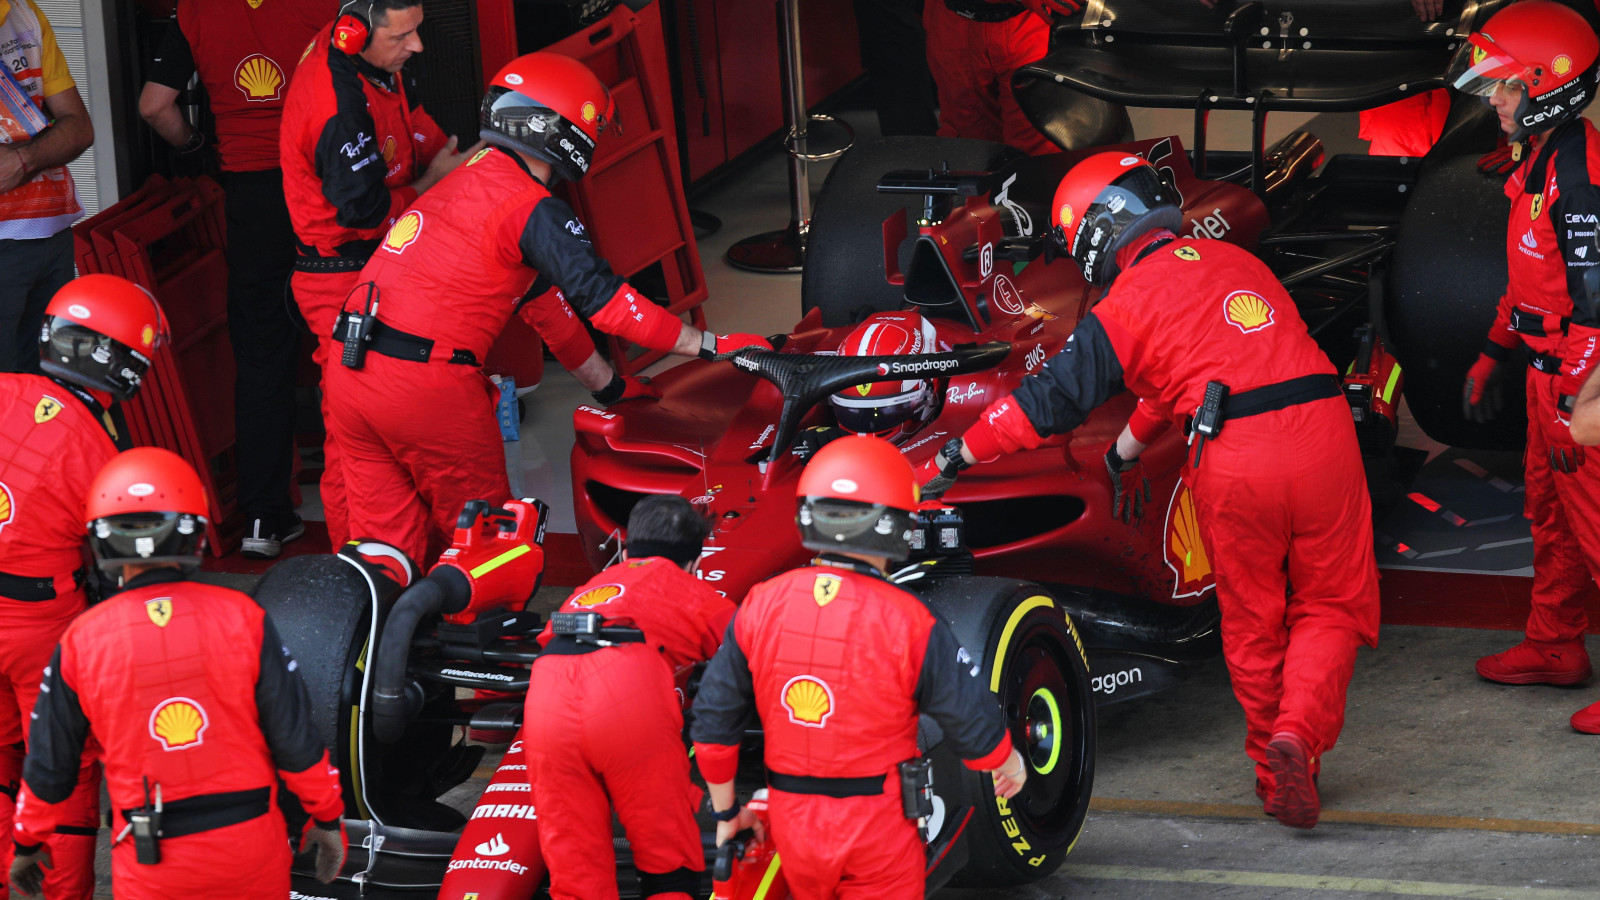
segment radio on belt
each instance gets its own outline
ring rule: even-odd
[[[1194,414],[1189,439],[1192,444],[1197,438],[1200,444],[1196,447],[1193,465],[1198,468],[1205,441],[1218,436],[1225,420],[1225,407],[1230,388],[1224,383],[1215,380],[1207,383],[1201,404]]]
[[[158,865],[161,860],[159,845],[163,811],[161,788],[158,783],[155,789],[154,804],[151,804],[149,780],[147,776],[143,779],[146,804],[142,807],[128,811],[127,818],[128,826],[132,831],[136,854],[136,863],[144,865]]]
[[[550,620],[553,632],[558,635],[591,636],[598,636],[602,631],[604,620],[602,616],[593,612],[554,613]]]
[[[341,309],[336,320],[333,337],[342,342],[343,349],[340,361],[343,366],[354,369],[362,368],[376,320],[377,301],[375,297],[376,288],[372,282],[367,282],[365,312]]]

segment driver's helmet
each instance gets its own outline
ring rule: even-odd
[[[154,354],[171,339],[169,329],[157,302],[144,288],[113,274],[88,274],[72,280],[56,292],[46,308],[40,335],[40,363],[43,373],[83,387],[104,391],[123,402],[134,396],[151,365]]]
[[[491,145],[530,154],[551,164],[556,175],[571,182],[581,179],[591,166],[599,136],[614,116],[615,106],[607,88],[591,70],[573,57],[551,52],[533,52],[511,61],[495,76],[480,106],[480,137]]]
[[[1052,202],[1053,222],[1051,234],[1057,245],[1080,266],[1088,283],[1101,286],[1109,283],[1117,276],[1116,253],[1141,235],[1158,228],[1176,230],[1182,224],[1182,213],[1177,203],[1177,194],[1145,159],[1125,152],[1113,151],[1091,155],[1073,166],[1060,181]]]
[[[894,445],[880,438],[863,435],[850,435],[836,439],[817,451],[802,471],[797,490],[797,519],[804,546],[817,551],[845,551],[902,560],[909,557],[913,512],[918,502],[918,490],[912,466]]]
[[[935,413],[935,386],[927,378],[867,383],[850,386],[832,395],[830,401],[838,425],[845,430],[859,434],[871,434],[891,439],[909,433],[924,424]],[[897,356],[937,352],[937,333],[932,323],[915,311],[875,313],[867,318],[846,337],[837,352],[843,357]]]
[[[198,567],[205,547],[208,508],[203,487],[194,467],[178,455],[162,448],[138,447],[111,458],[91,483],[85,507],[89,544],[100,569],[116,574],[123,565],[176,564],[188,570]]]
[[[1552,0],[1527,0],[1509,6],[1489,18],[1480,31],[1470,35],[1457,51],[1447,71],[1447,82],[1458,90],[1488,98],[1503,84],[1522,91],[1522,99],[1515,112],[1518,129],[1508,137],[1515,142],[1578,118],[1594,97],[1600,48],[1600,41],[1581,14]]]

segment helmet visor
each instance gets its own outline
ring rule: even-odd
[[[841,394],[834,394],[830,399],[839,427],[857,434],[877,434],[896,428],[916,416],[925,403],[926,387],[920,386],[915,390],[889,396],[877,397],[851,397]]]
[[[555,110],[520,92],[496,85],[489,90],[480,109],[480,125],[485,137],[496,143],[496,136],[565,169],[571,167],[578,176],[586,172],[593,158],[596,142],[575,123],[566,120]],[[608,123],[604,111],[596,111],[596,134],[602,132]],[[567,177],[573,177],[573,172],[566,172]]]
[[[130,399],[139,386],[151,363],[150,358],[100,332],[60,316],[46,316],[41,332],[41,366],[47,373],[57,375],[82,386],[103,390],[123,401]]]
[[[885,556],[891,559],[905,559],[910,553],[909,543],[913,517],[910,512],[883,505],[821,496],[805,496],[798,501],[797,518],[804,546],[821,551],[835,550]]]
[[[206,518],[186,513],[151,511],[106,516],[90,522],[89,533],[90,543],[100,568],[110,570],[129,564],[158,563],[177,563],[181,565],[197,565],[205,542]]]
[[[1521,63],[1483,34],[1474,33],[1458,48],[1447,71],[1446,80],[1450,86],[1462,92],[1489,98],[1503,84],[1525,91],[1532,82],[1532,68]]]

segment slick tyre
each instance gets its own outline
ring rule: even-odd
[[[966,833],[968,863],[950,882],[955,886],[994,887],[1030,883],[1051,874],[1062,864],[1083,829],[1092,787],[1095,744],[1095,712],[1087,659],[1074,625],[1058,601],[1044,587],[1007,578],[956,578],[935,587],[925,599],[946,618],[998,700],[1013,744],[1022,752],[1029,778],[1022,792],[1009,801],[994,796],[990,775],[966,770],[968,793],[977,807]]]
[[[993,171],[1023,156],[1022,152],[998,143],[968,139],[904,136],[860,143],[842,156],[829,173],[818,196],[810,223],[802,282],[802,313],[821,308],[824,326],[852,325],[874,312],[900,309],[906,304],[900,286],[889,284],[885,273],[882,223],[893,213],[902,209],[920,210],[920,199],[914,196],[878,194],[876,187],[880,176],[895,169],[938,169],[946,165],[952,171]],[[909,259],[908,242],[901,255],[902,269]]]

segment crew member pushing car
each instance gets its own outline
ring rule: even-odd
[[[1506,240],[1508,283],[1482,353],[1469,372],[1464,387],[1465,415],[1482,421],[1499,407],[1498,370],[1513,348],[1524,343],[1531,353],[1525,388],[1529,425],[1525,469],[1525,515],[1531,520],[1534,545],[1532,605],[1523,641],[1509,650],[1479,659],[1475,669],[1485,679],[1508,684],[1578,684],[1593,672],[1583,641],[1588,624],[1582,595],[1600,568],[1600,466],[1575,443],[1568,426],[1574,398],[1600,359],[1600,316],[1587,297],[1583,276],[1596,266],[1595,223],[1600,215],[1600,134],[1581,114],[1594,96],[1600,42],[1581,15],[1550,0],[1525,0],[1495,14],[1462,45],[1448,72],[1452,87],[1485,97],[1521,159],[1504,187],[1512,202]],[[1574,714],[1570,725],[1581,732],[1600,733],[1600,703]]]
[[[329,426],[348,462],[350,533],[379,538],[422,560],[440,551],[466,499],[510,496],[491,390],[479,367],[521,298],[532,296],[535,305],[553,302],[562,294],[598,328],[647,348],[712,359],[744,346],[770,346],[755,335],[716,336],[691,327],[638,293],[596,255],[574,211],[547,190],[555,177],[577,180],[587,172],[601,131],[613,113],[607,88],[580,62],[555,53],[532,53],[511,62],[496,76],[481,106],[482,137],[490,144],[400,216],[363,272],[341,327],[346,343],[329,369]],[[654,394],[646,383],[614,377],[596,399],[610,402]]]
[[[969,465],[1040,445],[1044,436],[1073,430],[1099,405],[1126,387],[1143,401],[1105,457],[1117,506],[1141,489],[1137,457],[1177,414],[1191,417],[1192,463],[1182,470],[1194,496],[1203,539],[1215,569],[1225,654],[1236,694],[1247,715],[1247,753],[1256,762],[1257,790],[1269,814],[1294,827],[1314,827],[1321,810],[1315,782],[1320,756],[1333,746],[1343,725],[1346,692],[1358,645],[1377,642],[1379,606],[1366,481],[1350,415],[1327,357],[1310,338],[1293,301],[1264,264],[1239,247],[1221,241],[1175,238],[1182,217],[1171,189],[1143,159],[1114,151],[1088,157],[1068,172],[1056,191],[1054,236],[1092,284],[1109,286],[1102,300],[1080,322],[1064,348],[1008,396],[991,404],[963,436],[948,443],[927,465],[947,479]]]
[[[98,471],[128,443],[107,412],[113,403],[134,396],[155,352],[170,338],[157,302],[144,290],[116,276],[97,274],[70,281],[48,303],[38,351],[43,375],[0,374],[0,596],[0,785],[10,786],[0,803],[0,825],[11,825],[16,786],[21,778],[28,714],[33,710],[51,650],[73,619],[87,608],[83,500]],[[99,821],[98,764],[86,756],[70,800],[63,805],[61,825],[47,842],[57,863],[45,879],[44,890],[50,899],[89,898],[94,890],[94,844]],[[10,864],[10,846],[5,848],[5,866]]]
[[[691,784],[683,739],[682,705],[675,688],[675,672],[712,657],[734,612],[733,604],[695,576],[708,526],[704,517],[680,496],[649,496],[638,502],[629,517],[624,560],[600,572],[565,601],[539,638],[545,649],[532,667],[522,738],[538,821],[538,838],[549,872],[551,897],[601,900],[618,897],[611,814],[614,807],[631,847],[642,896],[688,900],[698,892],[705,856],[694,814],[701,792]]]
[[[996,796],[1013,797],[1027,779],[1026,767],[1006,730],[997,702],[945,623],[917,598],[886,580],[887,561],[907,559],[917,490],[911,466],[893,445],[879,438],[851,434],[819,449],[800,476],[798,520],[804,546],[820,552],[811,565],[775,577],[752,587],[704,677],[695,700],[692,731],[698,765],[711,793],[719,845],[754,819],[736,803],[734,785],[740,741],[754,714],[762,723],[771,827],[788,886],[795,898],[921,898],[924,892],[924,846],[902,795],[902,764],[918,760],[918,713],[934,718],[952,748],[974,770],[993,772]]]
[[[70,624],[49,661],[32,723],[15,828],[16,858],[10,869],[12,887],[34,895],[52,856],[41,844],[76,812],[71,803],[86,742],[92,738],[102,749],[111,804],[113,885],[118,900],[169,900],[176,897],[230,897],[281,900],[290,893],[290,849],[274,795],[280,777],[311,816],[301,844],[316,847],[318,878],[332,882],[345,857],[339,777],[311,720],[310,702],[294,663],[262,608],[241,592],[187,580],[204,553],[207,507],[199,477],[182,458],[159,448],[136,448],[111,459],[88,487],[85,510],[90,545],[100,569],[119,578],[122,590]]]

